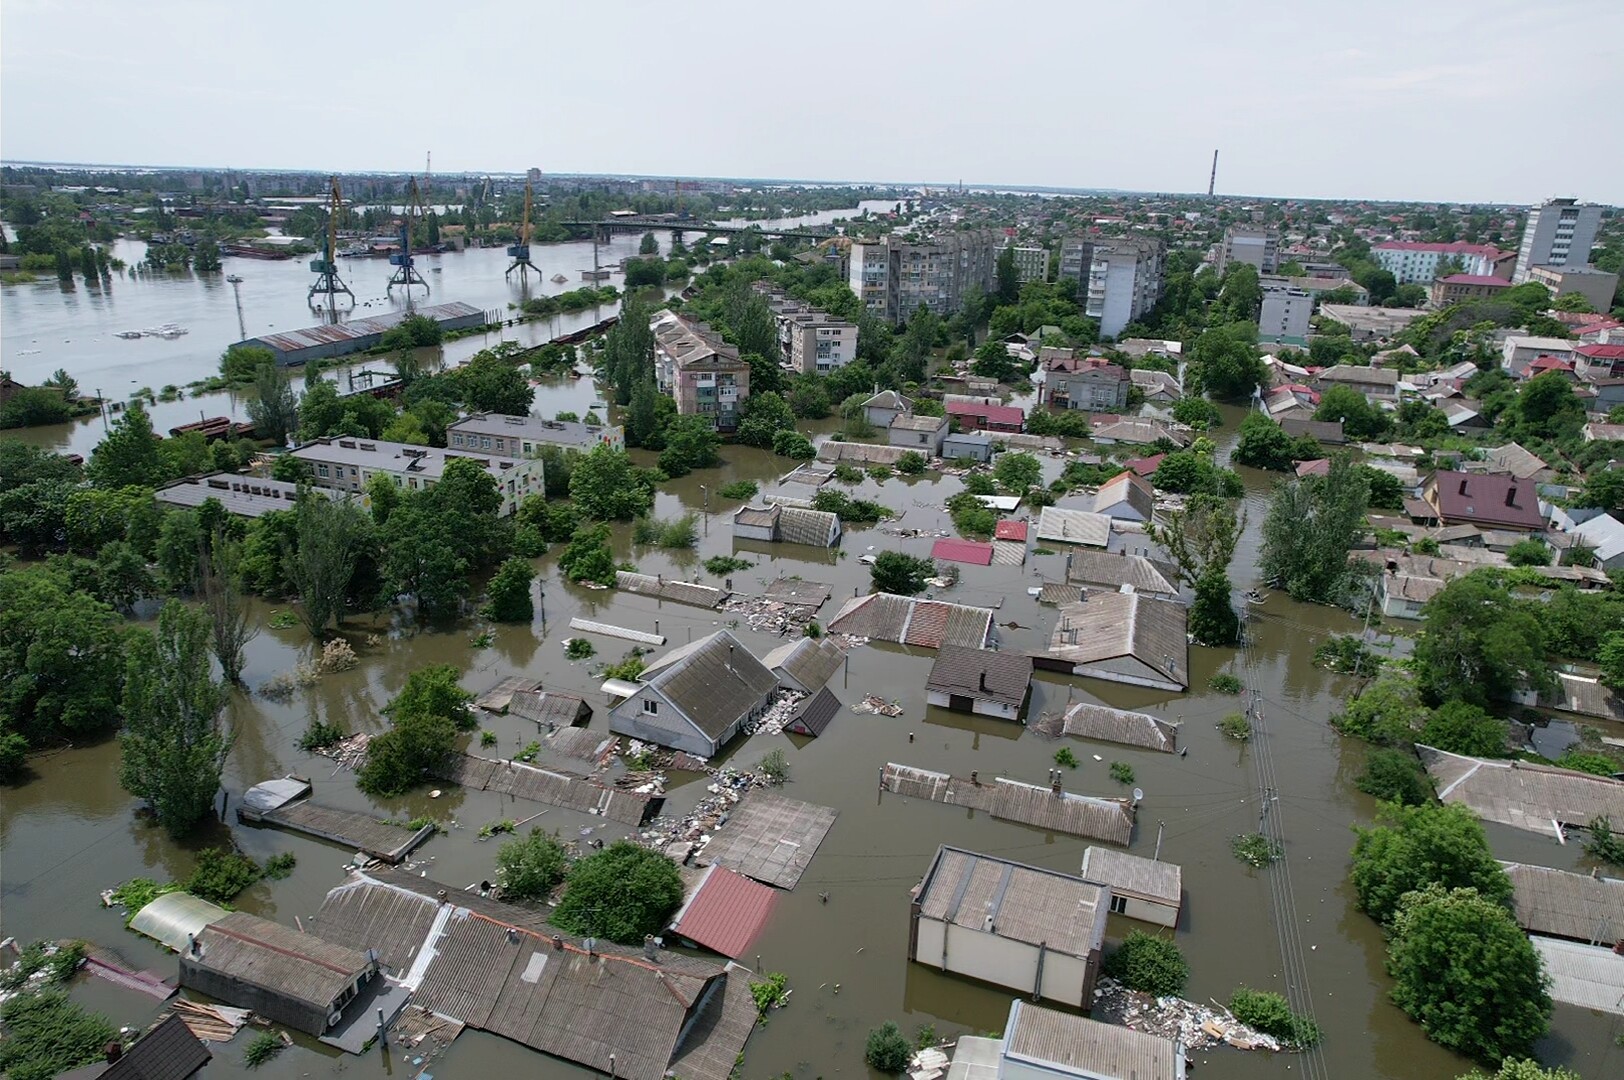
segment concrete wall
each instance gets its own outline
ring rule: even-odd
[[[917,941],[914,959],[930,966],[1008,988],[1022,994],[1031,994],[1037,985],[1040,947],[924,917],[916,919]],[[1098,954],[1086,960],[1049,950],[1043,956],[1040,998],[1082,1008],[1091,1004],[1093,984],[1097,976]]]
[[[1073,671],[1076,675],[1140,686],[1178,691],[1182,691],[1184,687],[1167,679],[1165,675],[1132,657],[1119,657],[1108,660],[1074,665]]]
[[[767,542],[773,542],[776,538],[775,529],[770,526],[753,526],[736,523],[733,526],[733,534],[736,539],[749,539]]]
[[[1112,896],[1113,900],[1122,899],[1124,902],[1121,914],[1138,920],[1168,927],[1176,927],[1178,916],[1178,909],[1161,903],[1133,897],[1126,897],[1113,891]]]
[[[948,428],[944,424],[933,432],[927,431],[900,430],[894,428],[888,429],[888,440],[891,445],[915,450],[930,456],[938,456]]]

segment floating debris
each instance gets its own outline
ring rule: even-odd
[[[1201,1050],[1224,1044],[1243,1050],[1263,1049],[1277,1051],[1287,1048],[1280,1040],[1242,1024],[1226,1009],[1215,1004],[1206,1006],[1178,997],[1162,997],[1131,990],[1109,978],[1101,978],[1096,985],[1092,1014],[1096,1019],[1180,1042],[1187,1051]]]
[[[743,618],[744,623],[753,631],[769,634],[800,636],[816,616],[817,606],[802,605],[760,597],[748,597],[732,596],[722,604],[720,610]]]
[[[852,712],[881,715],[893,717],[902,715],[903,710],[899,702],[895,701],[888,702],[883,698],[873,695],[868,695],[852,706]]]
[[[743,729],[746,735],[775,735],[780,734],[797,713],[801,703],[808,695],[799,691],[782,688],[775,692],[773,702],[760,717],[745,724]]]
[[[365,760],[368,745],[373,737],[370,733],[361,732],[350,735],[326,746],[312,750],[316,754],[330,759],[336,762],[335,773],[341,769],[355,769]]]

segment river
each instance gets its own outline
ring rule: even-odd
[[[857,649],[831,686],[848,706],[868,692],[900,700],[905,712],[895,719],[841,712],[819,740],[758,737],[736,741],[726,759],[751,764],[775,746],[789,755],[788,796],[838,808],[839,817],[796,890],[782,895],[770,923],[744,962],[787,974],[795,994],[751,1039],[740,1077],[866,1075],[861,1058],[866,1031],[886,1018],[951,1034],[1001,1029],[1012,995],[907,962],[908,895],[940,842],[1076,873],[1087,842],[944,807],[877,795],[877,774],[886,761],[1044,782],[1058,745],[1014,724],[926,708],[923,687],[934,653],[883,645]],[[1350,616],[1273,595],[1255,612],[1256,680],[1268,716],[1301,937],[1333,1077],[1455,1080],[1470,1064],[1434,1045],[1387,999],[1381,933],[1352,906],[1346,875],[1353,824],[1370,820],[1375,805],[1353,787],[1365,750],[1327,727],[1352,683],[1311,665],[1312,648],[1329,633],[1358,630]],[[296,750],[297,735],[318,717],[361,730],[380,730],[379,708],[418,666],[450,662],[475,692],[514,672],[587,697],[594,730],[606,730],[607,714],[593,664],[619,657],[618,643],[597,639],[598,661],[568,662],[560,645],[572,615],[663,632],[675,646],[731,623],[722,613],[563,584],[553,565],[556,550],[540,560],[543,609],[530,626],[496,628],[491,647],[473,648],[474,622],[444,631],[418,631],[384,616],[351,618],[344,627],[363,663],[281,703],[238,692],[229,713],[238,735],[224,780],[234,802],[249,784],[292,771],[314,777],[318,799],[379,812],[454,817],[459,826],[420,849],[428,875],[455,888],[492,876],[496,844],[476,841],[479,825],[541,808],[455,787],[372,803],[327,762]],[[1251,746],[1224,740],[1214,725],[1238,700],[1206,689],[1210,676],[1239,664],[1234,650],[1190,649],[1192,689],[1183,696],[1043,674],[1035,681],[1029,716],[1081,699],[1154,712],[1182,722],[1186,757],[1070,740],[1083,766],[1065,777],[1068,789],[1105,795],[1122,792],[1092,755],[1131,763],[1145,796],[1131,850],[1148,857],[1165,822],[1161,857],[1183,865],[1186,913],[1177,938],[1192,967],[1187,997],[1225,999],[1237,985],[1283,990],[1267,877],[1232,857],[1228,839],[1258,825]],[[38,778],[6,793],[0,828],[4,856],[3,931],[23,940],[78,935],[119,951],[134,966],[173,975],[176,962],[99,906],[98,893],[129,877],[184,878],[199,847],[232,839],[255,858],[292,850],[299,864],[290,879],[254,886],[237,906],[289,924],[316,911],[325,892],[342,880],[345,850],[275,830],[219,825],[180,845],[147,824],[116,782],[117,743],[109,741],[38,760]],[[708,579],[698,561],[736,549],[717,487],[734,478],[769,483],[789,468],[783,458],[729,446],[723,466],[671,482],[658,493],[656,514],[701,513],[705,485],[712,510],[696,552],[633,549],[627,527],[616,528],[617,555],[646,571]],[[890,547],[925,556],[932,541],[852,528],[835,551],[744,544],[756,565],[733,576],[736,591],[753,592],[780,575],[799,575],[835,587],[822,621],[869,579],[856,555]],[[945,599],[994,605],[1004,648],[1042,649],[1056,614],[1026,595],[1042,579],[1063,576],[1063,555],[1037,555],[1022,567],[968,567]],[[1541,1055],[1596,1078],[1624,1075],[1617,1020],[1559,1005]],[[466,1032],[432,1068],[436,1076],[594,1075],[492,1036]],[[949,528],[940,505],[960,481],[930,476],[861,483],[855,492],[897,508],[907,528]],[[398,1055],[349,1059],[304,1039],[254,1076],[417,1075]],[[1220,1050],[1193,1055],[1201,1078],[1286,1080],[1302,1071],[1296,1058]],[[250,687],[314,655],[303,631],[266,629],[248,646]],[[1497,856],[1577,869],[1578,848],[1490,825]],[[1250,523],[1236,559],[1236,591],[1249,588],[1271,476],[1244,470]],[[144,1024],[157,1012],[151,1000],[82,979],[74,993],[121,1023]],[[615,835],[601,820],[552,809],[539,823],[570,837]],[[535,736],[525,723],[501,718],[487,725],[510,755]],[[210,1076],[243,1076],[241,1038],[218,1051]],[[672,791],[668,811],[682,814],[703,792],[692,782]],[[760,656],[778,641],[739,627],[734,632]],[[1112,915],[1108,936],[1115,941],[1139,924]],[[1240,412],[1226,408],[1221,444],[1231,443]]]

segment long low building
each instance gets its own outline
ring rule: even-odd
[[[495,480],[502,500],[498,516],[510,516],[527,496],[544,492],[544,466],[541,460],[520,455],[497,456],[351,437],[329,437],[314,440],[293,450],[290,454],[310,464],[315,485],[363,495],[374,473],[389,476],[400,487],[410,490],[427,490],[440,480],[449,462],[461,459],[473,461]]]
[[[194,509],[210,499],[217,500],[227,512],[236,516],[253,519],[273,511],[294,509],[300,485],[290,482],[223,472],[216,472],[171,482],[156,489],[154,495],[158,503],[179,508]],[[340,493],[329,489],[315,488],[328,497],[340,497]]]
[[[1081,602],[1062,604],[1047,652],[1033,655],[1037,668],[1158,689],[1183,691],[1188,684],[1187,612],[1183,606],[1173,601],[1148,597],[1132,591],[1093,593]]]
[[[402,311],[372,317],[316,326],[246,339],[237,345],[260,347],[271,351],[279,365],[290,366],[368,350],[380,344],[385,333],[405,320],[409,313]],[[433,320],[445,331],[480,327],[497,321],[501,318],[462,301],[416,308],[415,314]]]
[[[624,430],[620,425],[597,425],[574,421],[549,420],[533,415],[517,416],[488,412],[474,414],[457,421],[447,428],[448,447],[453,450],[492,451],[500,455],[531,456],[545,446],[587,452],[602,446],[617,450],[625,449]]]
[[[1416,749],[1443,803],[1462,803],[1481,818],[1530,831],[1558,835],[1566,828],[1584,828],[1598,817],[1624,822],[1624,782],[1587,773],[1517,760],[1486,759],[1455,754],[1419,744]]]

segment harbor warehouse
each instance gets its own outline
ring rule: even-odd
[[[1044,999],[1083,1009],[1091,1005],[1110,903],[1110,889],[1061,873],[942,846],[916,891],[911,910],[909,954],[914,961]]]
[[[265,348],[273,353],[278,364],[283,366],[302,365],[312,361],[365,351],[380,344],[385,333],[406,319],[406,311],[251,338],[237,344]],[[444,332],[487,325],[492,319],[486,312],[467,303],[454,302],[418,308],[415,314],[434,320]]]

